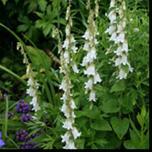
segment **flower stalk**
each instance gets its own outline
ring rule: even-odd
[[[112,52],[115,54],[113,58],[114,66],[117,67],[116,76],[117,74],[116,78],[121,80],[122,79],[126,79],[129,72],[133,72],[133,69],[130,64],[128,60],[128,42],[126,36],[126,20],[127,20],[125,15],[126,9],[126,5],[125,0],[111,0],[109,10],[110,10],[107,16],[109,18],[110,22],[110,24],[105,33],[107,33],[110,35],[110,39],[109,40],[113,42],[108,51],[107,54],[110,53],[115,47],[115,51]]]
[[[87,6],[88,10],[89,8],[89,12],[88,23],[87,28],[83,36],[82,37],[84,38],[85,42],[83,48],[83,50],[87,52],[85,57],[84,57],[81,65],[85,67],[84,74],[85,75],[87,76],[88,80],[89,81],[85,82],[85,93],[89,93],[89,101],[96,101],[96,96],[94,87],[95,85],[96,84],[102,81],[99,74],[96,69],[95,66],[95,61],[97,57],[97,52],[96,48],[98,43],[97,38],[96,38],[99,33],[98,33],[96,24],[95,19],[95,17],[98,17],[99,9],[98,1],[97,0],[95,1],[96,7],[95,5],[95,10],[92,10],[90,7],[90,1],[88,1]]]
[[[31,64],[28,60],[28,58],[21,43],[19,41],[17,44],[17,50],[21,50],[20,51],[23,56],[23,62],[26,66],[26,74],[28,78],[27,84],[28,88],[27,87],[26,93],[32,98],[30,102],[30,104],[33,106],[32,111],[33,109],[36,113],[39,109],[40,111],[40,107],[38,103],[38,91],[39,85],[35,78],[35,76],[33,70],[31,66]]]
[[[76,106],[73,98],[72,91],[72,83],[70,79],[70,75],[73,69],[73,72],[78,73],[79,71],[72,57],[72,55],[76,53],[77,52],[77,48],[75,45],[75,40],[72,34],[71,35],[72,20],[70,12],[71,5],[71,1],[69,1],[69,4],[67,8],[66,15],[66,19],[67,23],[65,31],[66,35],[66,38],[61,48],[61,42],[58,47],[59,49],[61,66],[60,69],[60,73],[64,74],[63,75],[63,79],[59,88],[59,89],[63,90],[63,94],[61,98],[61,99],[63,102],[63,104],[61,108],[61,112],[64,114],[65,118],[64,122],[63,123],[63,128],[67,130],[66,131],[64,135],[61,135],[62,141],[66,145],[62,148],[67,149],[76,149],[75,142],[75,141],[81,134],[77,129],[75,126],[75,117],[74,109],[76,109]],[[72,70],[71,68],[72,65]],[[64,48],[64,52],[63,50]]]

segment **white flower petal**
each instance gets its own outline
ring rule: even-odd
[[[78,131],[76,127],[74,127],[72,128],[72,132],[74,139],[77,139],[79,136],[80,138],[81,132]]]
[[[96,72],[95,71],[95,66],[93,65],[89,65],[85,71],[84,69],[84,74],[89,76],[92,75],[94,76]]]
[[[97,72],[94,77],[94,84],[95,84],[102,81],[99,74]]]
[[[90,94],[89,95],[89,101],[94,101],[95,103],[96,99],[96,95],[94,90],[91,90]]]

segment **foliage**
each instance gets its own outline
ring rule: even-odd
[[[38,119],[26,123],[22,123],[18,114],[15,109],[18,100],[23,99],[29,103],[30,99],[25,93],[26,87],[24,84],[26,79],[25,71],[25,67],[22,63],[22,57],[16,49],[16,43],[18,40],[6,31],[0,26],[0,32],[2,36],[0,39],[0,47],[2,55],[0,59],[0,73],[1,77],[0,82],[0,126],[6,145],[4,148],[19,148],[20,142],[16,141],[15,136],[16,131],[21,128],[27,128],[30,134],[39,134],[34,140],[40,148],[47,149],[60,149],[63,147],[60,136],[64,131],[62,127],[63,117],[60,109],[62,104],[60,98],[62,93],[58,88],[61,82],[62,76],[59,72],[59,63],[52,57],[52,53],[59,60],[59,56],[57,46],[57,40],[52,37],[52,33],[56,27],[61,30],[61,40],[64,41],[65,15],[67,1],[59,0],[28,0],[24,1],[20,0],[0,0],[0,6],[1,10],[0,17],[0,21],[11,29],[20,37],[26,48],[26,52],[29,58],[36,75],[36,78],[40,84],[40,101],[41,109],[38,114]],[[97,20],[99,33],[99,39],[97,64],[97,69],[103,80],[101,84],[96,86],[97,98],[97,102],[93,104],[88,102],[87,96],[84,93],[84,88],[83,83],[85,79],[82,74],[82,68],[77,75],[71,74],[71,78],[73,82],[73,96],[75,100],[77,108],[75,112],[76,114],[76,124],[82,134],[80,138],[76,140],[77,148],[82,149],[149,149],[149,85],[149,60],[148,43],[149,35],[148,5],[148,1],[138,0],[135,1],[127,0],[127,17],[128,21],[127,28],[127,35],[129,47],[129,59],[131,64],[134,69],[133,73],[129,74],[127,79],[119,81],[112,76],[114,69],[109,60],[112,57],[105,54],[109,45],[108,38],[104,32],[108,24],[108,20],[105,16],[109,6],[109,1],[105,0],[101,0],[100,5],[101,9],[100,14]],[[81,37],[86,28],[88,12],[85,7],[85,0],[72,1],[73,32],[80,47],[79,54],[76,58],[79,68],[84,54],[81,47],[83,41]],[[7,110],[14,115],[8,119],[5,114]],[[9,95],[8,106],[4,94],[6,93]],[[6,134],[6,124],[7,126],[7,137]],[[3,16],[3,11],[5,15]]]

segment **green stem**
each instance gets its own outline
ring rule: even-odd
[[[9,137],[6,138],[17,148],[19,148],[17,144]]]
[[[10,70],[5,67],[1,65],[0,64],[0,69],[3,70],[11,75],[20,81],[25,85],[26,85],[26,81],[22,79],[20,79],[22,78]]]
[[[48,87],[47,82],[44,81],[44,85],[47,96],[48,99],[51,104],[52,104],[52,99],[49,88]]]

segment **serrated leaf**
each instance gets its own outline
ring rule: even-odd
[[[26,46],[27,48],[27,50],[26,50],[34,66],[39,70],[43,68],[47,70],[49,70],[51,65],[51,61],[49,57],[46,55],[44,51],[37,48],[35,48],[30,46]]]
[[[107,120],[106,120],[102,118],[99,119],[95,121],[95,122],[91,124],[91,128],[92,128],[99,131],[111,131],[112,129]]]
[[[129,120],[127,118],[121,119],[116,117],[112,117],[110,121],[113,129],[117,135],[119,139],[122,139],[125,134],[126,134],[129,127]]]
[[[110,92],[115,92],[124,91],[126,87],[124,80],[123,80],[116,82],[111,88]]]

